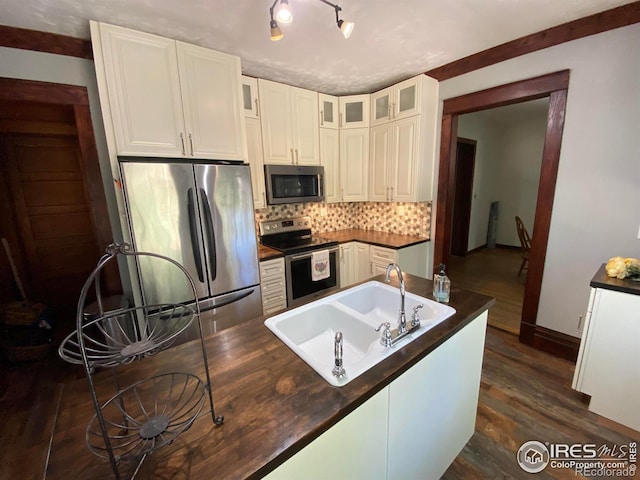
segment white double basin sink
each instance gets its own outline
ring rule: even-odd
[[[390,347],[385,347],[380,343],[381,333],[374,330],[385,322],[389,322],[392,329],[397,327],[401,297],[398,288],[381,282],[371,281],[268,318],[264,323],[274,334],[330,384],[336,386],[343,386],[455,313],[453,307],[407,292],[405,296],[405,313],[409,325],[414,306],[422,304],[419,314],[421,326]],[[334,352],[335,335],[339,331],[343,337],[343,364],[346,374],[340,378],[332,374],[335,361]]]

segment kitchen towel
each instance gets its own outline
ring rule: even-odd
[[[330,276],[329,250],[320,250],[312,252],[311,260],[312,274],[312,281],[317,281],[325,279]]]

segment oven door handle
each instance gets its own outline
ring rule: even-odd
[[[290,261],[295,261],[307,258],[309,258],[312,256],[312,252],[308,252],[303,254],[293,255],[289,257]],[[329,253],[333,253],[338,251],[339,249],[338,247],[335,247],[327,249]],[[323,250],[321,249],[315,249],[318,250]]]

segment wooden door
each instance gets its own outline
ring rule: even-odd
[[[75,120],[74,108],[70,106],[35,104],[31,102],[1,102],[0,107],[0,187],[3,191],[3,220],[0,233],[8,239],[30,299],[42,302],[52,307],[54,311],[72,320],[80,291],[87,277],[95,267],[102,252],[96,237],[96,227],[93,221]],[[14,298],[2,298],[6,301],[19,299],[13,287],[8,295]]]
[[[465,256],[468,250],[469,228],[471,212],[476,144],[474,140],[459,139],[457,142],[455,186],[453,213],[451,232],[451,254],[461,256]]]

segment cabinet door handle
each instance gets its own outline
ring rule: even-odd
[[[320,112],[320,125],[323,126],[324,124],[324,112],[322,109]]]
[[[193,144],[192,135],[193,134],[189,133],[189,141],[191,153],[191,156],[194,156],[194,151]]]
[[[292,164],[295,164],[293,149],[294,148],[290,148],[290,151]]]
[[[579,316],[577,328],[577,332],[581,332],[582,328],[583,318],[584,320],[585,315],[581,314]]]
[[[298,164],[299,164],[299,159],[298,150],[296,147],[295,152],[295,163]]]
[[[389,196],[389,200],[392,201],[393,199],[393,187],[389,187],[389,192],[390,192]]]
[[[395,109],[396,104],[394,103],[391,104],[392,118],[396,118],[396,114]]]
[[[180,136],[181,145],[182,149],[182,155],[185,156],[186,156],[186,152],[184,138],[183,132],[180,132],[179,136]]]
[[[392,118],[392,105],[394,104],[389,103],[388,110],[388,119],[391,120]]]
[[[340,126],[343,127],[345,126],[343,122],[343,115],[341,112],[339,115]]]
[[[260,116],[259,115],[258,100],[257,98],[255,99],[254,100],[256,112],[256,117]]]

